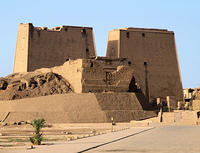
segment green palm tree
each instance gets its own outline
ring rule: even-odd
[[[34,131],[34,135],[31,137],[30,138],[31,143],[35,145],[40,145],[42,140],[43,140],[42,133],[40,133],[41,129],[44,127],[45,121],[43,118],[41,119],[37,119],[39,120],[34,119],[31,123],[31,124],[34,128],[35,130]]]

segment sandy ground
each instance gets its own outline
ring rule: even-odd
[[[31,153],[71,153],[84,152],[91,148],[95,147],[96,146],[100,146],[107,143],[111,143],[114,141],[121,141],[119,140],[124,139],[127,137],[132,136],[141,132],[151,129],[151,127],[144,127],[142,128],[133,128],[121,131],[115,132],[109,132],[109,133],[91,137],[65,142],[67,141],[59,141],[47,144],[47,145],[36,146],[36,148],[34,149],[26,149],[22,148],[8,149],[0,150],[1,151],[0,153],[22,153],[26,152]]]
[[[34,149],[17,148],[13,149],[4,149],[0,150],[0,153],[22,153],[26,152],[31,153],[73,153],[77,152],[106,153],[114,153],[112,152],[121,153],[130,153],[128,152],[135,153],[199,153],[200,151],[199,139],[200,135],[200,126],[159,126],[154,128],[150,127],[136,127],[121,131],[115,132],[110,132],[106,134],[85,138],[72,141],[59,141],[51,143],[47,145],[36,146],[36,148]]]
[[[114,153],[112,152],[119,153],[171,153],[199,153],[200,151],[199,139],[200,137],[200,127],[198,126],[162,126],[154,129],[128,138],[123,140],[99,147],[95,149],[88,151],[88,153]]]
[[[101,133],[100,135],[98,134],[75,140],[71,141],[61,140],[63,141],[49,141],[43,142],[43,145],[37,146],[33,149],[29,149],[31,144],[25,146],[5,147],[0,149],[0,153],[26,153],[24,152],[33,153],[73,153],[77,152],[106,153],[114,153],[112,152],[121,153],[175,153],[200,153],[199,137],[200,139],[200,126],[176,126],[178,125],[170,126],[144,127],[132,127],[128,129],[124,130],[119,130],[129,126],[128,122],[127,124],[122,124],[115,127],[115,132],[111,132],[111,129],[107,129],[107,133],[105,134]],[[78,124],[76,125],[72,124],[68,126],[68,130],[70,128],[76,130],[86,129],[81,132],[86,132],[88,127],[99,127],[97,129],[101,131],[111,127],[109,124]],[[58,125],[54,126],[58,129],[59,128],[67,127],[64,123],[63,125]]]
[[[112,130],[116,131],[125,129],[129,128],[130,124],[128,123],[118,123],[114,126],[111,125],[111,123],[90,123],[80,124],[76,123],[78,124],[54,124],[46,125],[46,127],[42,129],[42,131],[44,139],[43,144],[51,144],[58,141],[69,141],[74,140],[78,138],[89,137],[96,135],[98,135],[111,132]],[[29,141],[29,137],[32,136],[34,130],[32,126],[28,124],[23,124],[25,125],[18,125],[0,126],[0,151],[3,149],[13,149],[20,148],[25,149],[31,146],[31,144]]]

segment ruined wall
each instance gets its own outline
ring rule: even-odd
[[[131,81],[133,73],[133,71],[130,66],[127,66],[126,61],[121,61],[120,59],[116,60],[111,60],[101,58],[103,59],[91,60],[84,60],[82,75],[82,85],[83,89],[82,92],[103,92],[107,91],[122,92],[127,92],[129,89],[129,85]]]
[[[66,79],[71,85],[74,91],[74,92],[78,93],[97,92],[111,91],[118,92],[127,92],[129,89],[129,85],[131,81],[133,73],[133,69],[129,66],[128,65],[126,60],[124,59],[112,59],[114,60],[101,58],[99,59],[82,59],[70,60],[66,62],[61,66],[58,66],[50,68],[44,68],[36,70],[36,71],[40,71],[42,73],[52,72],[60,75]]]
[[[137,82],[149,101],[157,97],[165,98],[167,96],[175,96],[177,100],[182,100],[183,98],[182,88],[182,84],[179,67],[176,48],[174,33],[170,31],[164,30],[149,29],[129,28],[121,29],[110,31],[108,44],[106,56],[111,58],[115,57],[128,58],[134,70],[134,75]],[[114,39],[116,43],[112,43]],[[118,46],[118,48],[115,47]]]
[[[79,93],[83,92],[82,91],[82,67],[83,61],[82,59],[79,59],[75,60],[70,60],[64,63],[63,65],[50,68],[46,68],[38,69],[35,71],[38,73],[45,73],[52,72],[60,75],[68,81],[71,85],[74,91],[74,92]]]
[[[17,42],[15,61],[14,68],[14,72],[26,72],[32,71],[39,68],[47,68],[55,66],[62,65],[67,59],[88,58],[92,56],[96,56],[96,53],[92,28],[88,27],[84,27],[66,26],[56,27],[52,29],[48,29],[45,27],[40,28],[36,27],[29,23],[27,24],[20,24],[19,26]]]
[[[192,100],[192,109],[195,110],[200,110],[200,100]]]

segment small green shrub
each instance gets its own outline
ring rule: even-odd
[[[39,120],[34,119],[31,123],[31,124],[34,128],[34,135],[31,137],[30,138],[31,143],[35,145],[40,145],[42,140],[43,140],[42,133],[40,133],[41,129],[44,127],[45,121],[43,118],[41,119],[37,119]]]

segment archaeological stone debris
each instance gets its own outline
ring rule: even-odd
[[[140,120],[157,116],[156,100],[165,101],[170,105],[170,109],[176,109],[179,101],[183,101],[182,83],[181,78],[176,48],[174,32],[163,29],[123,28],[109,31],[106,57],[97,57],[92,27],[87,27],[65,26],[57,27],[50,29],[46,27],[35,27],[30,23],[19,25],[13,72],[13,74],[0,79],[0,120],[6,116],[6,122],[11,122],[23,120],[30,120],[34,118],[45,118],[46,122],[57,123],[75,123],[110,122],[112,118],[116,122],[128,122],[132,120]]]
[[[32,72],[25,74],[18,74],[16,73],[12,75],[10,75],[4,78],[0,79],[0,100],[9,100],[22,99],[28,97],[32,97],[45,96],[49,95],[66,93],[74,91],[71,88],[69,83],[59,75],[56,74],[51,72],[47,73],[30,73]]]

